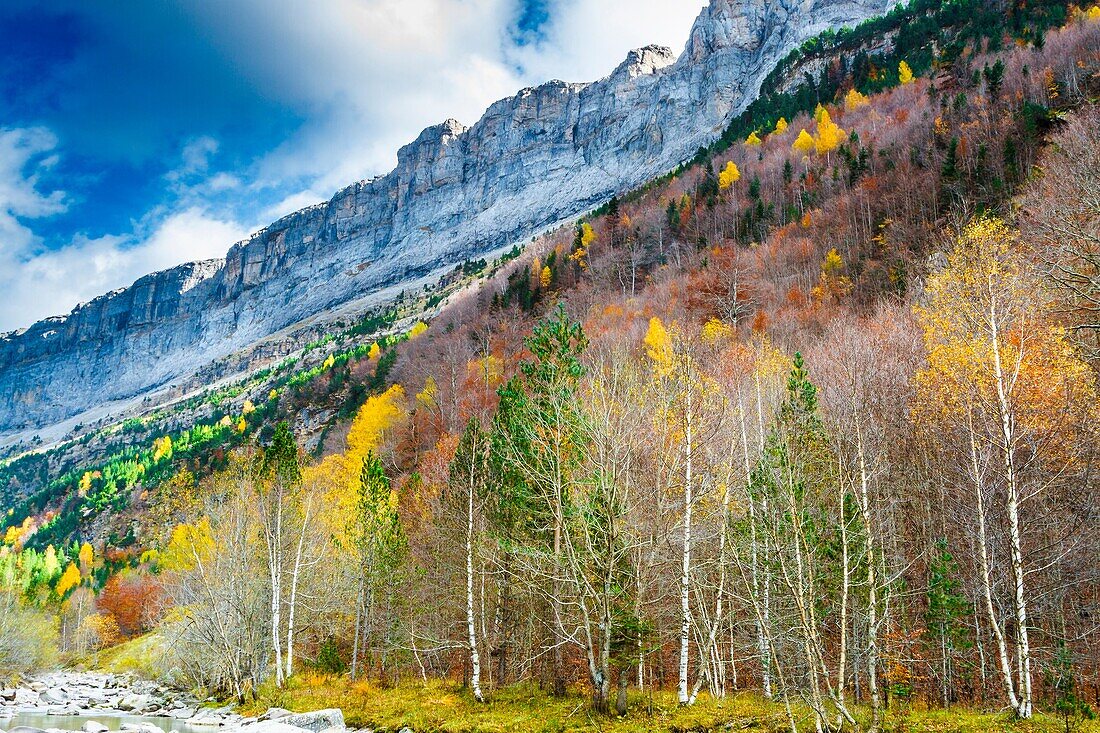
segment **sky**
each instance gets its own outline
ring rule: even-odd
[[[428,126],[452,117],[472,125],[491,102],[547,80],[592,81],[610,73],[630,49],[658,42],[680,52],[704,0],[172,0],[50,0],[0,1],[0,332],[21,328],[133,281],[144,274],[189,261],[223,256],[230,245],[290,211],[324,200],[352,182],[388,172],[396,163],[396,151]]]

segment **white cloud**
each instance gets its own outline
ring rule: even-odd
[[[303,22],[301,5],[294,0],[240,0],[234,3],[199,3],[192,8],[218,45],[232,50],[242,72],[256,84],[304,113],[307,119],[300,131],[258,162],[251,176],[257,186],[274,186],[297,177],[307,179],[310,192],[322,198],[353,181],[388,171],[394,165],[397,148],[413,140],[423,128],[452,117],[468,125],[476,121],[491,103],[524,87],[555,79],[590,81],[608,74],[631,49],[657,42],[681,50],[703,0],[558,0],[550,5],[551,18],[539,43],[517,48],[511,32],[519,11],[519,0],[334,0],[309,6],[309,22]],[[231,9],[234,22],[226,22]]]
[[[44,192],[39,190],[39,177],[57,162],[57,157],[52,152],[57,143],[53,133],[43,128],[27,128],[0,129],[0,267],[10,269],[12,258],[36,241],[33,232],[20,220],[38,218],[61,212],[66,208],[65,195],[62,191]]]
[[[667,46],[678,54],[683,50],[692,24],[706,3],[702,0],[559,0],[554,6],[549,22],[542,31],[544,38],[539,43],[516,48],[505,55],[524,68],[527,77],[540,80],[555,78],[571,81],[592,81],[607,75],[622,61],[629,50],[653,44]]]
[[[6,294],[0,302],[0,331],[23,326],[44,317],[68,312],[75,306],[111,290],[128,285],[145,274],[169,268],[183,262],[222,257],[230,244],[246,237],[253,228],[230,220],[223,220],[199,208],[187,208],[158,220],[145,237],[107,236],[91,239],[79,235],[70,245],[54,250],[30,254],[20,259],[17,266],[0,268],[0,290]]]
[[[181,162],[179,166],[168,173],[165,178],[170,181],[177,181],[194,176],[204,174],[208,171],[211,157],[218,152],[219,144],[217,140],[209,136],[201,136],[186,143],[181,152]]]

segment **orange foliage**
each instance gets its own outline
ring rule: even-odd
[[[102,612],[113,616],[117,623],[119,633],[124,637],[129,638],[148,631],[159,616],[163,608],[163,601],[161,588],[155,577],[142,573],[121,573],[113,576],[107,582],[96,601],[97,608]]]

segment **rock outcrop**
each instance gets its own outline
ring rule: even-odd
[[[697,19],[683,53],[676,59],[667,48],[649,47],[634,51],[610,76],[588,85],[553,81],[497,102],[469,129],[453,119],[428,129],[398,153],[398,166],[388,175],[348,186],[328,201],[287,216],[231,248],[224,260],[193,263],[144,277],[130,287],[98,298],[69,313],[0,337],[0,433],[17,434],[59,422],[108,403],[128,400],[182,380],[216,359],[232,354],[304,320],[388,296],[386,291],[531,237],[679,164],[712,138],[757,95],[762,79],[788,51],[823,30],[857,23],[887,10],[890,0],[713,0]]]

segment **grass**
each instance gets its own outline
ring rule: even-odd
[[[789,728],[783,708],[752,693],[740,693],[719,701],[702,695],[694,706],[680,708],[672,691],[631,694],[629,712],[625,717],[593,715],[588,697],[579,689],[565,698],[553,698],[532,685],[518,685],[494,691],[488,704],[478,704],[467,689],[449,681],[407,682],[385,689],[371,682],[352,682],[347,679],[307,673],[293,679],[285,690],[266,689],[243,712],[254,715],[276,705],[299,712],[332,707],[342,708],[348,726],[392,733],[407,727],[418,733],[590,733],[680,733],[753,729],[770,733],[785,733]],[[988,713],[962,708],[946,710],[889,710],[883,724],[884,733],[1064,733],[1062,719],[1038,714],[1032,721],[1018,722],[1005,713]],[[812,731],[814,726],[808,710],[801,705],[795,710],[800,730]],[[1100,726],[1090,722],[1076,728],[1072,733],[1100,733]],[[858,717],[869,719],[869,711],[859,710]]]
[[[96,653],[86,658],[73,660],[74,666],[119,674],[131,673],[143,678],[155,679],[163,675],[162,660],[164,656],[164,642],[156,632],[151,632]]]

